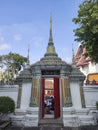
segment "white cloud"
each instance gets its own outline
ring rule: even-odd
[[[43,38],[41,37],[34,37],[32,40],[33,44],[37,46],[40,46],[42,44],[43,40]]]
[[[0,50],[3,51],[1,50],[6,50],[10,48],[10,46],[6,43],[5,42],[4,36],[1,34],[0,35]]]
[[[8,44],[4,43],[0,43],[0,50],[3,51],[1,50],[6,50],[10,48],[10,46]]]
[[[18,34],[16,34],[15,36],[14,34],[14,39],[17,41],[21,41],[22,39],[22,35]]]
[[[4,36],[0,33],[0,50],[3,51],[1,50],[6,50],[10,48],[10,44],[9,46],[5,41],[5,40]]]

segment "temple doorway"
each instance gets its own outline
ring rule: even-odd
[[[53,78],[47,78],[46,80],[45,78],[45,82],[44,93],[44,118],[54,118],[54,82]]]
[[[55,119],[60,117],[60,99],[59,84],[59,78],[55,77],[51,78],[43,78],[42,81],[43,79],[42,88],[43,88],[42,91],[42,117],[43,119],[47,118],[51,118]]]

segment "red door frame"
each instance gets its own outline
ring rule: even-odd
[[[59,78],[55,77],[54,78],[54,117],[55,119],[60,117],[60,98],[59,85]],[[45,92],[44,94],[45,84],[45,78],[42,78],[42,119],[44,116],[44,96]]]
[[[54,118],[59,118],[60,116],[60,98],[59,85],[59,78],[55,77],[54,80]]]
[[[45,92],[44,94],[45,84],[45,80],[46,79],[42,78],[42,119],[44,116],[44,96]]]

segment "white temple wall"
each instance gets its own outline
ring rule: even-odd
[[[96,65],[96,72],[98,72],[98,62]]]
[[[98,69],[95,67],[98,67],[98,65],[93,62],[89,62],[89,73],[93,73],[98,72],[96,69]]]
[[[83,87],[84,93],[85,102],[86,108],[96,108],[96,101],[98,101],[98,85],[87,85]]]
[[[25,109],[29,107],[31,94],[31,83],[23,83],[22,87],[22,91],[21,100],[20,108]]]
[[[7,96],[11,98],[15,101],[15,106],[17,107],[18,93],[19,86],[17,85],[0,85],[0,96]]]
[[[89,68],[88,65],[84,67],[80,67],[80,71],[86,76],[87,76],[89,72]]]
[[[70,88],[72,100],[73,107],[76,108],[81,108],[82,107],[81,102],[80,91],[79,82],[71,82],[70,84]]]
[[[82,71],[85,76],[86,76],[90,73],[98,73],[98,63],[96,64],[93,62],[89,62],[89,64],[83,67],[81,65],[80,69],[81,73]]]

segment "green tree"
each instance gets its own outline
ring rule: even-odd
[[[3,115],[8,114],[14,112],[15,108],[15,103],[13,99],[9,97],[3,96],[1,96],[0,99],[0,114],[2,119]]]
[[[0,61],[6,69],[5,68],[5,72],[6,78],[10,78],[7,80],[10,80],[14,78],[14,74],[15,76],[21,68],[21,64],[22,66],[24,62],[27,62],[27,58],[15,53],[10,52],[9,54],[4,55],[0,56]]]
[[[83,44],[83,47],[85,47],[87,52],[86,51],[85,56],[87,56],[91,57],[93,61],[98,62],[98,0],[85,0],[79,7],[78,14],[77,18],[74,18],[73,21],[74,23],[79,25],[79,27],[74,30],[74,31],[76,38],[75,40]]]

